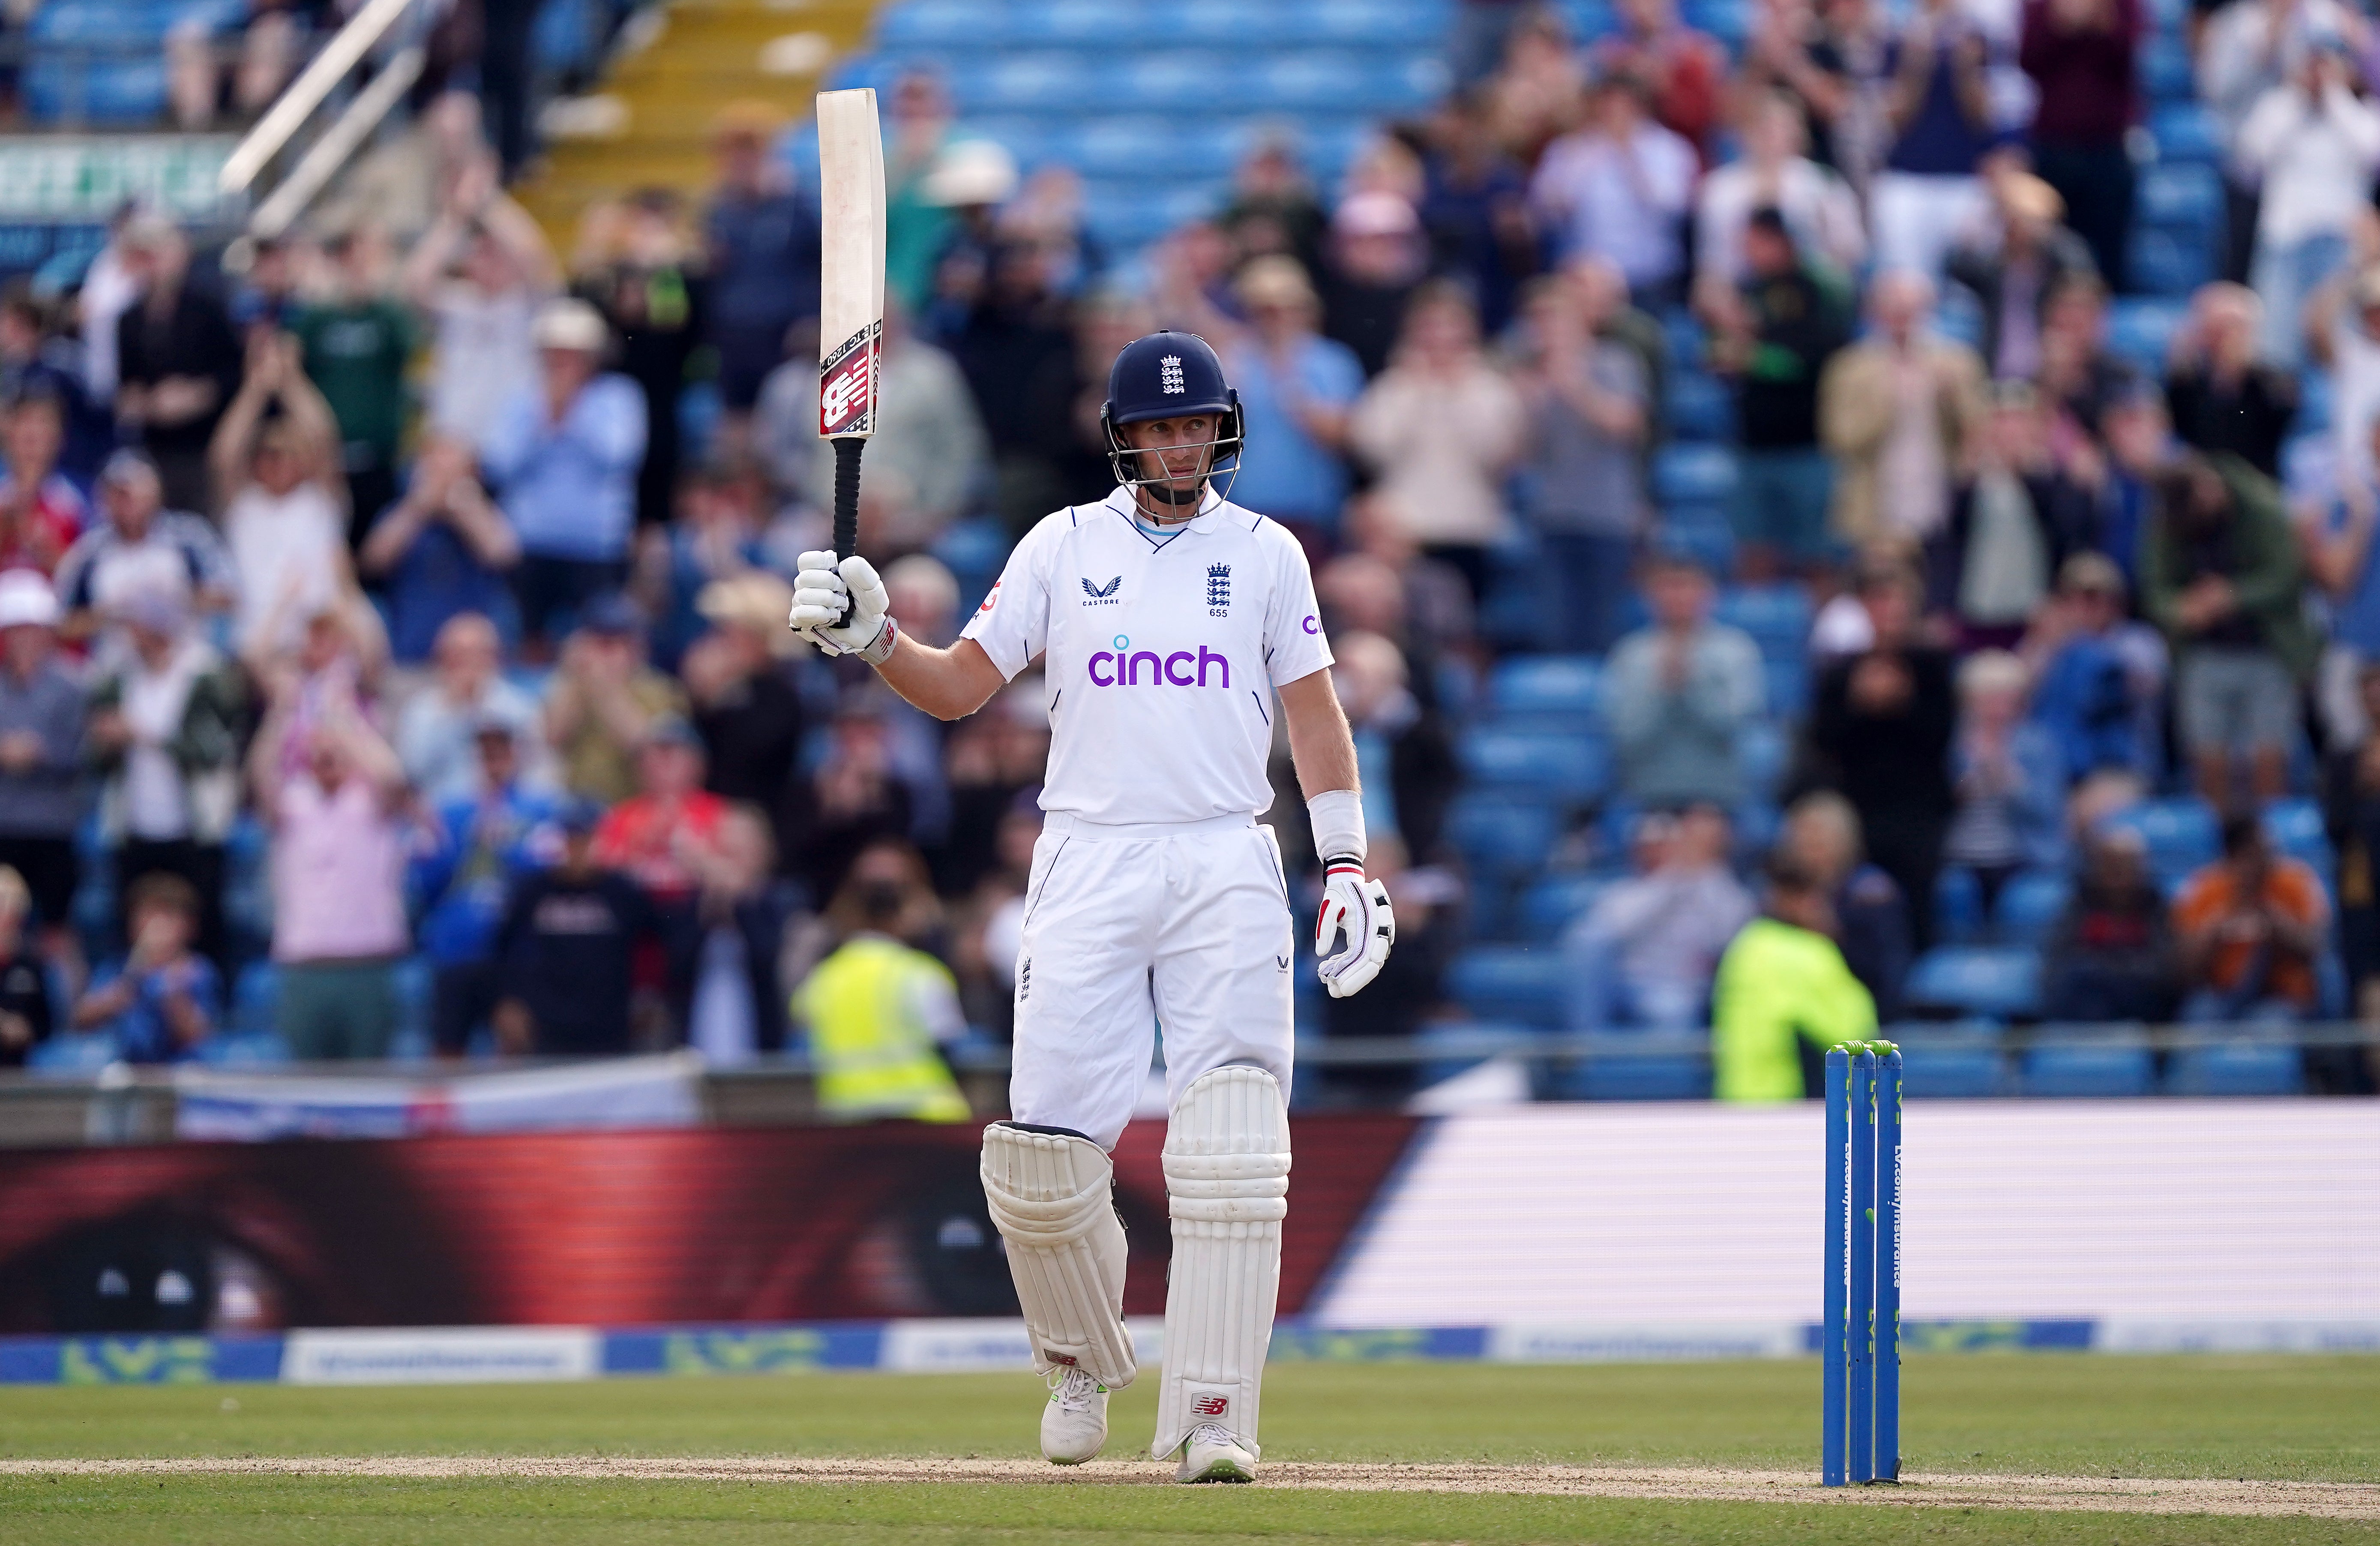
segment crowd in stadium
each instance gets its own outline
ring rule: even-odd
[[[889,282],[883,425],[868,449],[861,529],[905,632],[945,643],[1031,521],[1111,487],[1097,412],[1115,349],[1160,325],[1212,340],[1247,411],[1247,449],[1229,497],[1293,529],[1313,561],[1401,936],[1382,985],[1313,1011],[1319,1034],[1406,1035],[1465,1012],[1449,975],[1470,943],[1536,932],[1571,1028],[1707,1026],[1722,955],[1755,916],[1832,937],[1886,1019],[1943,1008],[1907,989],[1928,948],[2044,905],[2042,1016],[2093,1021],[2343,1019],[2380,968],[2380,569],[2374,412],[2380,410],[2380,32],[2333,0],[2237,0],[2187,22],[2222,144],[2231,243],[2154,366],[2110,346],[2143,143],[2141,0],[1928,1],[1892,19],[1874,0],[1764,0],[1734,51],[1645,0],[1583,43],[1554,8],[1478,0],[1456,8],[1451,94],[1419,119],[1388,124],[1326,188],[1286,132],[1253,145],[1222,206],[1135,252],[1096,239],[1075,177],[969,135],[933,70],[905,72],[886,94]],[[916,1017],[933,1041],[1003,1036],[1048,716],[1029,676],[973,719],[944,727],[784,629],[792,557],[822,542],[832,460],[815,434],[818,213],[772,110],[731,103],[711,127],[716,184],[698,203],[657,190],[589,208],[565,253],[507,195],[468,97],[425,110],[401,173],[221,265],[155,213],[133,209],[69,292],[11,291],[0,316],[0,1060],[381,1057],[392,1049],[586,1054],[689,1043],[727,1064],[801,1043],[786,1005],[814,964],[856,932],[889,933],[932,956]],[[1794,963],[1749,951],[1722,976],[1718,1018],[1779,992]],[[1283,749],[1274,820],[1294,879],[1314,867]],[[2199,797],[2198,851],[2126,817]],[[2317,366],[2334,433],[2306,456],[2293,425]],[[1548,823],[1517,858],[1488,841],[1526,807]],[[2370,1088],[2353,1054],[2308,1064],[2319,1088]],[[1358,1099],[1409,1087],[1396,1072],[1337,1076]]]

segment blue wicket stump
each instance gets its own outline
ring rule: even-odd
[[[1826,1055],[1826,1155],[1827,1198],[1823,1325],[1822,1470],[1825,1486],[1898,1480],[1900,1473],[1900,1343],[1901,1214],[1901,1054],[1891,1042],[1840,1044]]]

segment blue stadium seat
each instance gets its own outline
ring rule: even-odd
[[[1597,898],[1615,882],[1612,876],[1567,874],[1546,877],[1530,886],[1521,900],[1520,921],[1524,937],[1532,943],[1549,943],[1559,940],[1571,924],[1591,908]]]
[[[1743,630],[1760,645],[1764,659],[1804,659],[1814,614],[1807,592],[1796,584],[1771,584],[1729,587],[1719,594],[1714,611],[1715,619]]]
[[[1964,867],[1946,867],[1937,874],[1934,896],[1934,927],[1939,939],[1947,943],[1968,944],[1981,939],[1984,922],[1981,888],[1974,873]]]
[[[1725,45],[1730,54],[1738,53],[1751,32],[1754,7],[1745,0],[1686,0],[1683,9],[1683,18],[1688,25],[1707,32]]]
[[[1259,101],[1245,60],[1229,55],[1168,51],[1099,62],[1100,85],[1096,88],[1105,104],[1122,100],[1148,111],[1195,111],[1202,113],[1237,109]]]
[[[2040,959],[2036,952],[2026,949],[1973,945],[1941,945],[1929,950],[1913,964],[1905,985],[1905,995],[1912,1005],[1949,1010],[1964,1016],[2004,1020],[2030,1016],[2038,1011]]]
[[[2183,319],[2187,307],[2178,301],[2123,298],[2111,302],[2108,314],[2107,344],[2110,353],[2146,368],[2161,379],[2171,334]]]
[[[2168,1090],[2173,1094],[2190,1096],[2293,1096],[2303,1091],[2302,1055],[2293,1042],[2283,1040],[2241,1039],[2210,1046],[2183,1049],[2174,1054],[2168,1076]]]
[[[1619,21],[1611,0],[1560,0],[1557,7],[1574,40],[1581,43],[1591,43],[1618,30]]]
[[[1652,468],[1652,493],[1660,505],[1722,504],[1733,494],[1738,475],[1733,452],[1721,446],[1702,444],[1671,444],[1656,453]]]
[[[2180,103],[2158,108],[2152,114],[2148,124],[2163,161],[2218,164],[2222,157],[2221,140],[2216,125],[2208,110],[2194,103]]]
[[[2312,799],[2299,797],[2276,801],[2265,810],[2263,820],[2266,832],[2277,849],[2314,868],[2320,873],[2328,876],[2335,860],[2321,807]]]
[[[1796,723],[1807,712],[1815,683],[1807,663],[1800,659],[1773,658],[1764,661],[1765,689],[1767,712],[1778,719]]]
[[[149,123],[163,116],[165,104],[165,67],[162,55],[87,62],[37,55],[26,67],[22,87],[30,116],[45,123],[134,126]]]
[[[2007,1064],[1999,1029],[1989,1025],[1895,1026],[1884,1033],[1900,1047],[1903,1059],[1903,1094],[1909,1099],[1974,1099],[2006,1094],[2009,1081]]]
[[[2136,219],[2153,225],[2206,230],[2221,224],[2225,208],[2221,179],[2214,167],[2192,162],[2152,165],[2140,177],[2136,201]]]
[[[1007,115],[996,116],[971,116],[953,130],[953,139],[991,140],[1008,150],[1021,165],[1029,166],[1058,161],[1082,167],[1080,156],[1081,133],[1069,131],[1038,117]],[[810,153],[814,164],[815,149]]]
[[[1253,87],[1250,101],[1261,108],[1285,112],[1342,112],[1394,111],[1408,90],[1401,62],[1392,57],[1366,53],[1316,50],[1276,55],[1252,62]]]
[[[276,1026],[280,987],[277,966],[268,959],[250,962],[240,969],[234,985],[230,1013],[230,1029],[241,1033],[269,1033]]]
[[[1762,720],[1747,726],[1737,741],[1738,759],[1749,791],[1758,800],[1773,799],[1783,781],[1792,752],[1791,738],[1775,720]]]
[[[1474,868],[1508,874],[1524,874],[1540,868],[1561,830],[1556,811],[1548,806],[1510,799],[1466,797],[1455,800],[1448,815],[1448,837]]]
[[[30,1048],[25,1065],[30,1073],[87,1077],[118,1059],[119,1046],[113,1033],[103,1032],[56,1034]]]
[[[1035,47],[1096,50],[1132,44],[1148,35],[1146,19],[1136,7],[1115,6],[1101,0],[1040,0],[1035,4],[1009,7],[1009,33],[1016,42]]]
[[[1733,531],[1722,508],[1715,505],[1669,506],[1658,518],[1650,544],[1659,551],[1691,557],[1722,580],[1732,572],[1734,550]]]
[[[2139,51],[2138,65],[2141,81],[2152,102],[2161,103],[2190,101],[2195,94],[2193,66],[2184,39],[2169,31],[2151,36]]]
[[[2026,871],[2010,879],[1997,898],[1994,916],[1995,932],[2001,943],[2036,947],[2042,945],[2064,911],[2071,895],[2072,883],[2066,874],[2051,871]]]
[[[2140,225],[2132,233],[2127,253],[2129,274],[2134,287],[2152,297],[2184,298],[2216,276],[2216,250],[2214,236],[2205,233],[2181,232]]]
[[[2162,881],[2177,880],[2216,857],[2220,844],[2216,816],[2204,802],[2191,797],[2143,802],[2107,818],[2108,825],[2138,833],[2145,846],[2151,870]]]
[[[935,49],[953,55],[975,54],[1000,46],[1009,40],[1009,21],[1023,9],[981,4],[981,0],[907,0],[880,12],[873,37],[878,48],[894,52]]]
[[[1623,1049],[1598,1053],[1555,1065],[1550,1082],[1553,1097],[1565,1100],[1626,1101],[1707,1101],[1712,1090],[1712,1071],[1707,1053],[1649,1049],[1642,1053]],[[1653,1044],[1665,1049],[1672,1039],[1665,1036]]]
[[[2126,1098],[2150,1094],[2154,1085],[2154,1061],[2145,1037],[2131,1032],[2107,1032],[2078,1042],[2064,1032],[2059,1043],[2027,1049],[2022,1060],[2022,1092],[2029,1097]]]
[[[950,75],[950,85],[958,107],[965,114],[994,113],[1073,114],[1112,101],[1111,65],[1104,69],[1092,56],[1059,52],[994,55]]]
[[[1599,711],[1600,662],[1592,656],[1512,656],[1492,668],[1488,684],[1488,706],[1499,716],[1552,715],[1590,719]]]
[[[209,1039],[199,1050],[198,1060],[204,1065],[221,1068],[249,1068],[278,1066],[292,1062],[289,1047],[280,1035],[272,1031],[248,1031],[233,1029]]]
[[[1676,440],[1689,442],[1727,442],[1734,434],[1734,407],[1731,394],[1718,378],[1701,371],[1679,371],[1669,378],[1662,412],[1668,433]]]
[[[1538,1029],[1558,1029],[1562,1023],[1566,975],[1560,952],[1549,948],[1473,946],[1455,956],[1447,972],[1447,988],[1453,1000],[1476,1018],[1506,1020]]]
[[[1230,175],[1240,148],[1234,137],[1209,134],[1184,135],[1179,125],[1153,116],[1090,119],[1064,139],[1064,156],[1087,176],[1143,181],[1158,176],[1217,178]]]
[[[1199,4],[1174,7],[1165,16],[1164,31],[1185,45],[1255,50],[1278,47],[1295,40],[1298,7],[1269,3],[1265,0],[1201,0]]]
[[[1488,729],[1473,734],[1462,742],[1461,752],[1466,773],[1478,786],[1529,791],[1543,797],[1585,801],[1602,794],[1609,779],[1609,751],[1598,738],[1578,734],[1551,734]]]
[[[1405,0],[1299,0],[1298,4],[1276,7],[1287,15],[1287,35],[1302,42],[1411,50],[1435,48],[1442,43],[1451,25],[1451,7],[1439,3],[1412,4]]]

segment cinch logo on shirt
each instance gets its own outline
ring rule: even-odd
[[[1217,675],[1210,684],[1229,690],[1231,683],[1228,657],[1201,646],[1196,651],[1179,651],[1161,655],[1152,651],[1130,651],[1128,639],[1118,635],[1112,651],[1102,651],[1090,655],[1086,666],[1089,681],[1095,686],[1148,686],[1208,687],[1210,669]]]

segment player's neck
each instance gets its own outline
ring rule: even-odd
[[[1144,486],[1133,489],[1133,500],[1135,515],[1146,524],[1168,527],[1184,524],[1195,518],[1202,509],[1207,492],[1207,485],[1202,481],[1194,497],[1182,504],[1171,503]]]

